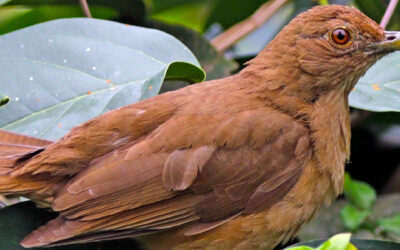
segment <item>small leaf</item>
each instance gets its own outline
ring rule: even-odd
[[[297,246],[295,247],[285,248],[285,250],[313,250],[316,248],[313,248],[305,246]]]
[[[314,250],[312,249],[319,250],[357,250],[357,248],[353,246],[350,242],[351,234],[349,233],[343,233],[335,235],[328,240],[319,245],[317,248],[307,247],[310,246],[316,246],[316,244],[314,243],[310,244],[307,242],[303,244],[304,243],[299,243],[292,247],[286,248],[284,249],[287,250]],[[320,241],[316,240],[318,241],[316,242],[322,242]],[[308,245],[309,246],[304,246],[304,245]]]
[[[399,234],[400,236],[400,214],[398,214],[392,217],[382,219],[378,221],[379,225],[385,230],[392,233]]]
[[[363,209],[367,209],[371,208],[373,204],[376,199],[376,192],[373,187],[368,184],[364,182],[352,180],[350,176],[347,173],[345,176],[344,192],[345,194],[350,200],[353,203],[357,206]]]
[[[327,241],[316,249],[317,250],[346,250],[348,246],[350,241],[351,235],[350,233],[341,233],[343,234],[338,234],[332,237]]]
[[[357,250],[355,249],[364,250],[396,250],[400,249],[400,243],[385,241],[376,240],[358,239],[351,239],[351,244],[347,245],[345,249],[346,250]],[[313,241],[301,242],[295,245],[303,245],[312,247],[316,247],[321,245],[324,241],[325,240],[311,240]],[[342,250],[340,249],[334,249],[337,250]]]
[[[360,227],[360,226],[370,214],[370,212],[365,210],[360,210],[355,207],[356,206],[350,205],[345,205],[341,210],[339,215],[345,227],[349,230],[353,231]]]

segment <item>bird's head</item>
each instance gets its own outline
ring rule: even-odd
[[[280,76],[281,87],[288,86],[295,82],[304,87],[318,91],[333,89],[345,89],[347,93],[367,70],[372,65],[383,56],[396,50],[400,50],[400,32],[386,31],[375,22],[355,8],[336,5],[328,5],[315,7],[299,15],[288,24],[265,49],[258,58],[249,63],[260,66],[267,71],[274,70],[275,74]]]

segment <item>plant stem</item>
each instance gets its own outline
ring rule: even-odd
[[[387,7],[383,17],[380,24],[383,28],[387,28],[386,27],[390,20],[396,8],[398,1],[399,0],[391,0],[389,3],[388,7]]]
[[[257,9],[252,15],[243,21],[236,24],[224,32],[213,39],[211,43],[217,51],[224,51],[232,46],[242,38],[256,29],[266,22],[278,9],[288,2],[288,0],[270,0]]]
[[[89,18],[91,18],[92,17],[88,4],[86,0],[80,0],[80,3],[82,10],[83,11],[85,16]]]

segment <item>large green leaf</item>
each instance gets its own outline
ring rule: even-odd
[[[46,210],[36,208],[32,202],[25,202],[0,209],[0,249],[5,250],[23,250],[24,248],[19,245],[19,242],[28,234],[39,227],[43,225],[48,221],[56,216],[56,213],[47,212]],[[114,249],[118,250],[129,249],[134,250],[140,249],[138,245],[134,240],[128,239],[125,240],[111,241],[86,244],[62,246],[58,247],[44,248],[47,250],[73,250],[77,249],[82,250],[103,250]]]
[[[369,69],[365,76],[361,78],[349,96],[349,102],[351,106],[361,109],[380,112],[385,111],[400,111],[400,52],[396,52],[382,59]]]
[[[205,76],[193,54],[180,42],[168,34],[156,30],[124,25],[108,21],[78,18],[53,21],[14,32],[0,37],[0,93],[9,96],[11,101],[0,109],[0,128],[37,137],[55,140],[65,134],[73,127],[89,119],[107,111],[148,98],[157,94],[164,79],[179,79],[194,82],[202,81]]]

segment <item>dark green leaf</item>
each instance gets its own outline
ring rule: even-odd
[[[128,16],[137,20],[143,19],[146,14],[145,10],[145,6],[142,0],[120,0],[116,1],[102,0],[87,0],[88,4],[93,15],[93,7],[97,7],[101,6],[104,7],[108,7],[118,11],[121,16]],[[8,4],[16,5],[20,5],[31,6],[35,7],[43,5],[49,5],[55,7],[58,5],[76,5],[80,2],[76,0],[13,0]]]
[[[354,0],[354,2],[360,10],[371,18],[378,22],[380,21],[384,13],[386,8],[382,1],[380,0]]]
[[[222,25],[226,29],[239,22],[245,19],[255,12],[261,5],[269,0],[254,0],[250,1],[236,0],[230,0],[228,5],[226,0],[215,0],[216,3],[208,17],[204,27],[208,27],[214,23],[218,23]]]
[[[149,21],[144,24],[146,27],[158,29],[166,32],[172,35],[186,45],[193,53],[199,61],[204,68],[207,74],[207,80],[211,80],[221,78],[228,76],[238,68],[237,64],[232,60],[227,59],[223,54],[219,53],[205,40],[203,36],[196,32],[190,29],[184,27],[173,25],[169,25],[164,23],[153,21]]]
[[[173,7],[156,13],[150,16],[154,19],[165,22],[173,25],[178,24],[195,30],[198,32],[203,32],[205,29],[206,22],[209,12],[212,10],[214,2],[211,0],[204,1],[191,1],[183,5],[178,5]]]
[[[377,223],[372,222],[377,222],[380,219],[391,216],[399,211],[400,211],[400,194],[392,194],[390,195],[380,195],[377,199],[371,211],[371,214],[361,227],[353,233],[353,238],[358,238],[382,240],[395,240],[400,242],[400,235],[390,234],[382,234],[380,230],[376,230]],[[340,199],[330,206],[326,208],[321,209],[317,217],[317,219],[304,226],[300,233],[298,234],[298,238],[304,241],[309,240],[328,237],[347,230],[344,226],[341,220],[338,219],[341,209],[349,203],[343,199]]]
[[[397,215],[379,220],[379,225],[385,230],[392,233],[399,234],[400,236],[400,214],[397,214]]]
[[[43,209],[39,209],[31,202],[25,202],[0,209],[0,249],[9,250],[21,250],[26,249],[19,245],[19,242],[28,234],[44,224],[48,221],[56,217],[55,213],[48,212]],[[128,249],[136,250],[140,249],[137,243],[133,240],[127,239],[128,240],[123,240],[103,242],[89,244],[73,245],[57,247],[45,248],[47,250],[73,250],[77,249],[82,250],[102,250],[115,249],[119,250]]]
[[[94,19],[64,19],[41,24],[2,36],[0,42],[0,92],[10,97],[10,103],[0,108],[0,128],[20,133],[54,140],[65,134],[73,127],[104,112],[157,95],[164,79],[182,79],[196,82],[204,80],[204,74],[193,54],[181,43],[170,35],[159,31]]]
[[[0,18],[0,34],[4,34],[16,30],[39,23],[55,19],[62,18],[75,17],[79,17],[83,16],[82,9],[78,6],[39,6],[34,8],[30,7],[10,6],[6,6],[0,9],[0,15],[4,12],[11,14],[6,18]],[[103,7],[96,7],[96,6],[90,9],[94,17],[104,19],[114,18],[119,14],[114,9]]]
[[[152,14],[156,13],[169,9],[179,6],[199,2],[204,2],[204,0],[144,0],[145,4]]]
[[[368,184],[367,183],[354,180],[352,180],[350,176],[346,172],[345,179],[344,192],[351,202],[357,206],[363,209],[370,209],[376,199],[376,191]]]
[[[370,213],[369,211],[365,210],[361,210],[352,205],[345,205],[341,210],[339,215],[343,223],[347,229],[353,231],[360,227],[361,224],[363,223]]]

